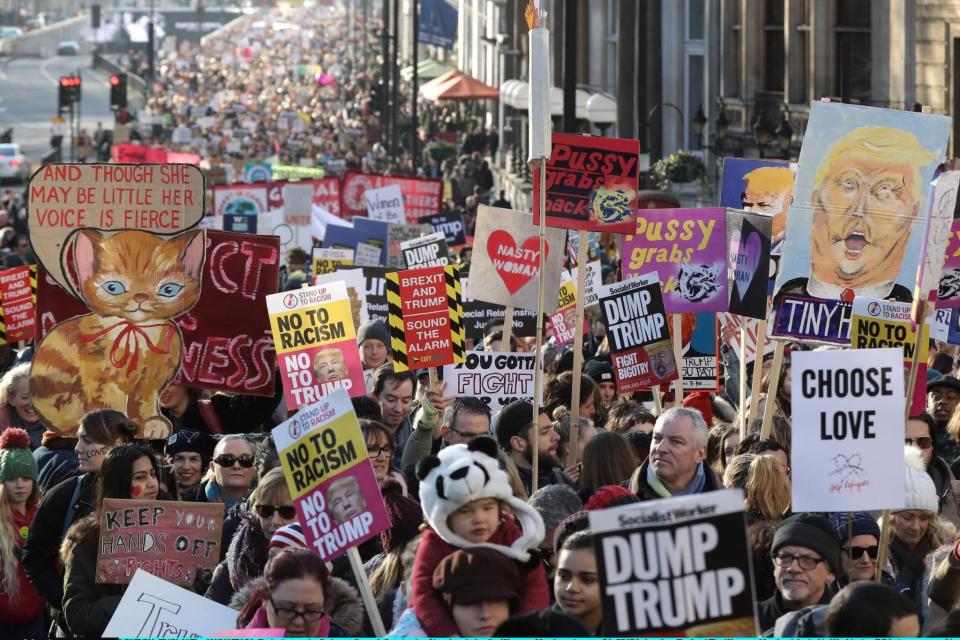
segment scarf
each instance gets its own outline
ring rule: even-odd
[[[654,472],[652,464],[647,466],[646,479],[648,484],[659,497],[666,498],[677,496],[698,494],[703,491],[705,484],[705,479],[704,463],[698,465],[696,474],[690,483],[684,488],[672,494]]]
[[[228,511],[234,507],[239,501],[229,499],[223,496],[222,496],[219,485],[214,480],[210,480],[204,487],[204,492],[209,503],[219,502],[222,499],[225,506],[225,511]]]

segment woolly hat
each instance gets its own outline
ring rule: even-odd
[[[543,519],[546,531],[553,531],[565,519],[573,513],[583,510],[583,505],[579,497],[571,487],[565,484],[552,484],[540,488],[529,498],[529,503],[540,515]]]
[[[403,487],[394,480],[386,480],[382,486],[381,490],[385,506],[391,522],[391,526],[380,533],[380,539],[384,551],[389,552],[396,548],[401,548],[416,536],[423,521],[423,513],[419,504],[410,498],[403,495]]]
[[[166,455],[172,457],[177,454],[187,452],[198,453],[206,464],[208,463],[213,453],[217,440],[207,433],[193,430],[183,429],[172,434],[167,440],[165,451]]]
[[[799,513],[782,520],[776,530],[771,549],[771,554],[776,554],[782,547],[789,546],[803,547],[815,551],[825,559],[834,574],[840,573],[841,563],[840,545],[830,521],[826,518],[820,515],[809,513]]]
[[[433,574],[433,585],[436,590],[449,596],[451,605],[467,605],[485,601],[500,600],[514,601],[519,599],[522,579],[517,564],[498,551],[486,548],[471,548],[456,551],[443,558],[436,567]]]
[[[556,527],[554,535],[554,552],[558,554],[564,542],[571,534],[589,529],[589,517],[587,511],[579,511],[569,516]]]
[[[374,339],[383,343],[389,351],[391,344],[390,333],[386,325],[380,321],[370,320],[360,325],[357,334],[357,344],[361,346],[365,340]]]
[[[545,536],[543,520],[534,508],[513,495],[507,473],[498,465],[496,444],[491,438],[480,437],[467,444],[458,444],[444,448],[436,455],[429,455],[418,463],[416,471],[420,481],[419,496],[426,521],[445,542],[461,548],[482,547],[494,549],[522,562],[530,560],[529,549],[536,548]],[[474,544],[453,532],[448,525],[448,517],[465,504],[484,498],[494,498],[507,504],[519,520],[524,534],[509,547],[490,543]]]
[[[682,403],[684,407],[699,410],[708,426],[713,426],[713,411],[710,393],[705,391],[697,391],[687,395],[684,399]]]
[[[0,482],[20,477],[28,478],[36,482],[38,478],[38,467],[30,449],[30,440],[26,431],[19,428],[7,428],[0,436]]]
[[[601,510],[602,509],[636,503],[640,502],[639,497],[627,488],[617,485],[607,485],[597,490],[587,501],[584,507],[585,511]]]
[[[837,537],[842,542],[848,542],[850,538],[860,535],[870,535],[875,537],[879,541],[881,534],[880,528],[876,522],[868,512],[860,511],[856,512],[835,512],[830,515],[829,519]]]
[[[583,365],[583,373],[590,377],[592,380],[598,384],[602,382],[614,382],[613,368],[611,363],[598,360],[590,360]]]
[[[296,548],[307,548],[307,542],[299,522],[279,527],[273,534],[268,545],[268,549],[293,547]]]
[[[906,469],[906,494],[904,507],[894,511],[900,511],[913,509],[931,512],[935,514],[939,513],[939,500],[934,482],[926,470],[921,451],[917,448],[912,446],[905,446],[904,450]]]

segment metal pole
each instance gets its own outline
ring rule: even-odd
[[[565,133],[574,133],[576,126],[576,93],[577,32],[577,0],[564,0],[563,71],[563,105],[562,128]]]
[[[390,118],[389,114],[390,102],[388,91],[390,83],[390,69],[389,65],[390,55],[390,38],[389,34],[390,22],[390,0],[383,0],[383,11],[381,35],[382,39],[381,102],[381,141],[388,146],[390,138]]]
[[[393,0],[393,23],[391,69],[391,94],[392,98],[391,113],[391,148],[394,158],[400,154],[398,119],[398,113],[400,109],[399,78],[399,25],[400,19],[399,0]]]
[[[412,137],[411,142],[412,166],[415,173],[420,164],[420,160],[418,150],[419,145],[418,132],[418,116],[417,105],[419,80],[418,75],[418,44],[419,22],[419,0],[412,0],[412,65],[413,69],[412,76],[411,109],[412,114],[411,133]]]

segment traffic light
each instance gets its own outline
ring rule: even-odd
[[[58,101],[59,111],[61,112],[70,110],[72,104],[81,100],[81,90],[82,82],[80,76],[61,76],[59,82]]]
[[[127,107],[127,75],[122,73],[111,75],[109,79],[110,89],[110,104],[112,109],[117,110]]]
[[[101,5],[97,3],[90,5],[91,15],[91,25],[92,29],[99,29],[101,25]]]

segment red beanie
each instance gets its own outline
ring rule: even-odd
[[[638,497],[627,488],[617,485],[607,485],[595,492],[586,503],[584,507],[585,511],[599,510],[614,506],[620,506],[641,501]]]
[[[686,396],[683,400],[683,406],[685,407],[699,410],[709,428],[713,426],[713,414],[711,397],[709,392],[705,391],[696,391]]]

